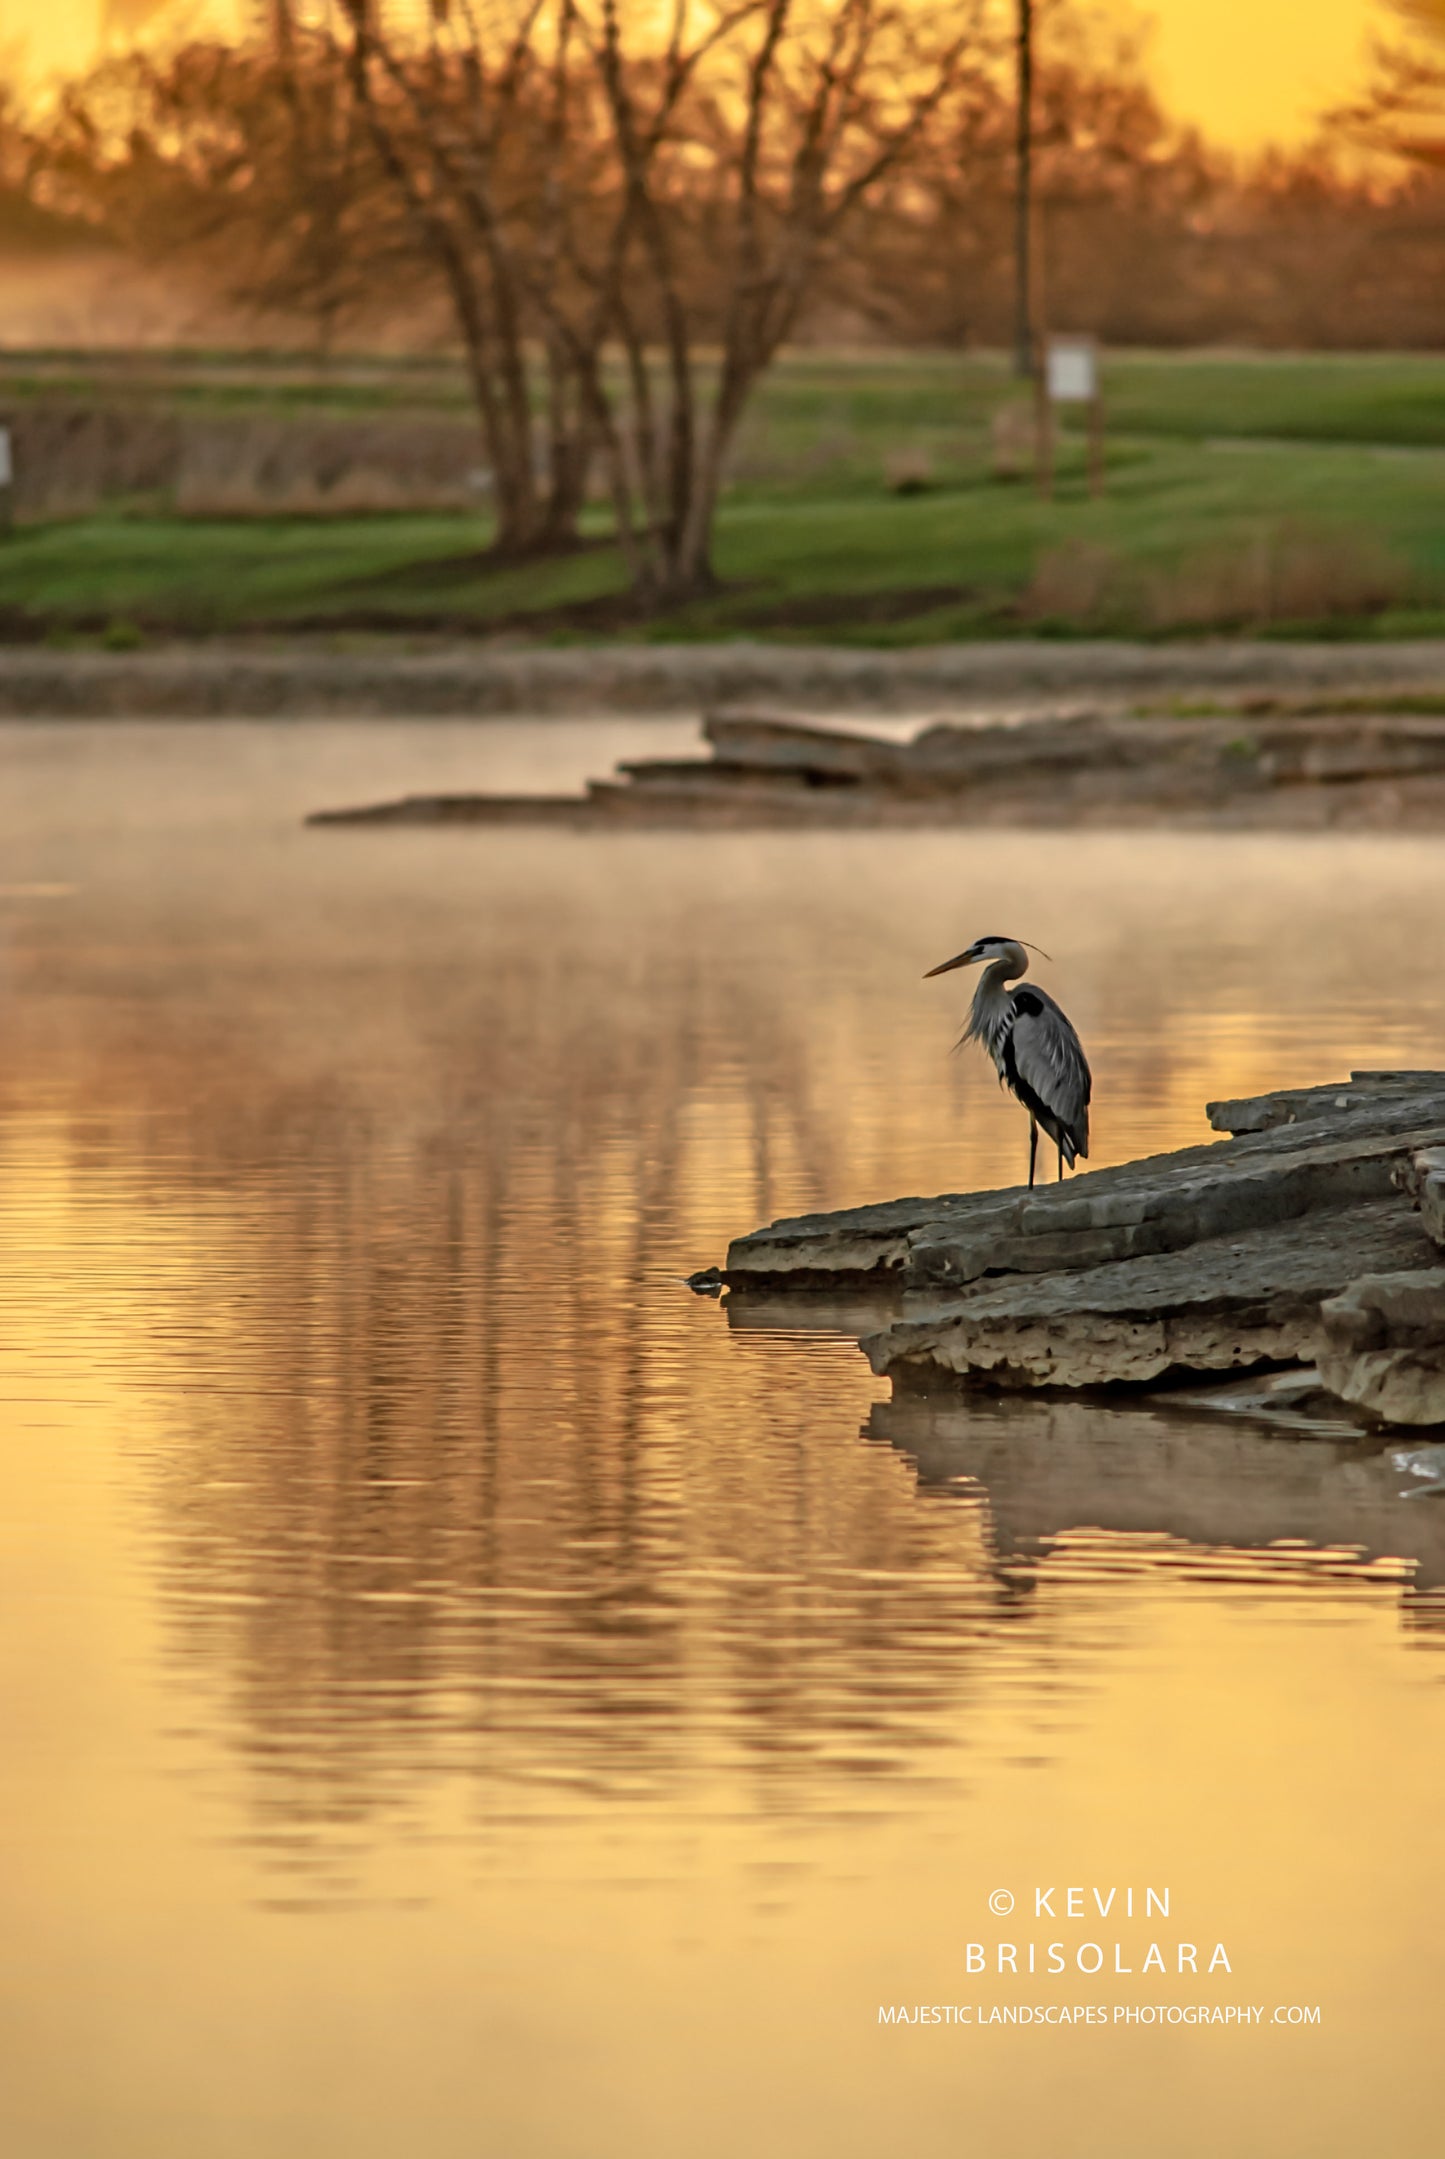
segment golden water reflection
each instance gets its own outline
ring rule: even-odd
[[[629,746],[617,728],[0,729],[4,1056],[0,1063],[0,1383],[6,1402],[0,1693],[6,1939],[22,1951],[0,1985],[4,2107],[22,2153],[195,2154],[866,2152],[903,2135],[916,2150],[1342,2152],[1386,2118],[1393,2154],[1431,2151],[1430,1991],[1442,1975],[1428,1829],[1445,1755],[1436,1649],[1445,1513],[1405,1500],[1389,1452],[1275,1438],[1153,1407],[892,1404],[845,1341],[736,1332],[679,1284],[741,1228],[781,1212],[1015,1179],[1026,1135],[977,1060],[950,1058],[958,994],[922,972],[980,930],[1032,937],[1095,1060],[1099,1162],[1203,1137],[1203,1099],[1370,1065],[1445,1062],[1445,864],[1430,841],[1086,834],[607,836],[302,832],[304,807],[396,785],[570,781]],[[962,1945],[999,1936],[988,1891],[1049,1881],[1172,1883],[1187,1935],[1232,1945],[1224,2000],[1321,2003],[1324,2031],[880,2031],[878,2003],[975,2000]],[[1063,1999],[1133,2002],[1135,1980],[1073,1977]],[[986,1999],[1027,2002],[1038,1989],[991,1975]],[[1174,1974],[1149,1999],[1194,1999]]]

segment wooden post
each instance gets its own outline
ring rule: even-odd
[[[1103,495],[1105,482],[1105,438],[1104,403],[1101,382],[1096,381],[1095,391],[1089,405],[1088,443],[1089,493],[1094,499]]]
[[[1032,202],[1032,103],[1033,99],[1032,0],[1017,0],[1016,55],[1015,210],[1015,373],[1022,378],[1037,372],[1040,356],[1033,336],[1031,244]]]
[[[1054,492],[1054,447],[1051,392],[1049,378],[1046,341],[1041,338],[1034,364],[1035,415],[1035,460],[1038,491],[1043,499],[1052,500]]]

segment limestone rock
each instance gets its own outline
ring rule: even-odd
[[[1084,1271],[1008,1280],[941,1302],[931,1314],[903,1320],[861,1343],[875,1371],[914,1386],[959,1379],[1008,1388],[1077,1388],[1152,1381],[1193,1372],[1220,1372],[1268,1363],[1314,1362],[1321,1341],[1320,1305],[1359,1264],[1384,1272],[1417,1267],[1431,1251],[1415,1219],[1395,1198],[1324,1211],[1161,1255],[1107,1262]]]
[[[875,1369],[906,1386],[963,1382],[1010,1390],[1136,1385],[1310,1361],[1323,1352],[1321,1305],[1362,1273],[1403,1274],[1435,1264],[1445,1167],[1445,1074],[1356,1072],[1348,1082],[1224,1106],[1248,1128],[1225,1141],[1079,1175],[1065,1185],[901,1200],[832,1214],[784,1219],[735,1242],[728,1253],[729,1324],[741,1328],[812,1328],[857,1334]],[[1393,1385],[1400,1396],[1405,1364],[1396,1359]]]
[[[1319,1360],[1322,1376],[1333,1393],[1387,1421],[1411,1425],[1445,1425],[1445,1268],[1435,1267],[1395,1273],[1371,1273],[1357,1279],[1322,1304]]]
[[[1435,1244],[1445,1248],[1445,1148],[1432,1147],[1418,1151],[1395,1173],[1397,1182],[1416,1202],[1420,1209],[1424,1229]]]
[[[948,827],[973,824],[1214,823],[1277,826],[1440,822],[1445,816],[1445,714],[1275,713],[1142,716],[1108,710],[1056,709],[1022,718],[939,721],[904,740],[812,725],[786,714],[716,711],[705,722],[711,756],[629,760],[613,778],[594,780],[583,793],[562,797],[424,796],[315,814],[312,824],[565,823],[588,828],[635,824],[682,828]]]
[[[901,1200],[828,1214],[784,1219],[733,1242],[727,1258],[728,1281],[791,1278],[796,1283],[895,1269],[909,1286],[961,1285],[992,1273],[1035,1273],[1177,1250],[1201,1240],[1299,1217],[1312,1211],[1386,1196],[1396,1171],[1418,1151],[1445,1144],[1445,1081],[1433,1076],[1400,1091],[1358,1091],[1344,1108],[1321,1109],[1297,1130],[1268,1127],[1238,1138],[1078,1175],[1067,1184]]]
[[[729,1282],[789,1279],[797,1287],[813,1280],[829,1284],[838,1278],[905,1269],[914,1238],[937,1225],[956,1223],[960,1228],[981,1229],[1013,1220],[1020,1201],[1019,1191],[915,1197],[815,1215],[783,1218],[731,1243],[725,1269]]]
[[[1353,1128],[1347,1137],[1325,1136],[1332,1128],[1314,1125],[1303,1141],[1264,1148],[1205,1148],[1082,1177],[1072,1184],[1037,1190],[1016,1202],[1011,1218],[982,1225],[947,1217],[920,1230],[911,1241],[904,1275],[909,1285],[968,1283],[987,1275],[1049,1272],[1188,1250],[1218,1238],[1299,1221],[1319,1211],[1382,1198],[1391,1190],[1393,1173],[1410,1154],[1410,1135]],[[1445,1103],[1438,1128],[1445,1138]]]
[[[1353,1072],[1349,1082],[1297,1090],[1279,1090],[1259,1096],[1207,1103],[1206,1114],[1213,1129],[1236,1135],[1250,1134],[1327,1116],[1332,1112],[1379,1104],[1393,1098],[1403,1107],[1407,1098],[1421,1099],[1437,1095],[1445,1101],[1445,1071]]]
[[[713,772],[741,771],[785,778],[831,778],[840,782],[882,781],[886,784],[901,779],[907,771],[912,745],[853,731],[804,724],[791,717],[719,710],[704,717],[703,734],[715,753],[711,762],[699,761],[702,770]],[[647,763],[638,761],[621,768],[633,774],[646,773]]]

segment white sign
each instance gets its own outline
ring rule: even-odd
[[[1060,337],[1048,340],[1046,363],[1048,399],[1056,403],[1092,403],[1098,394],[1098,373],[1096,348],[1092,338]]]

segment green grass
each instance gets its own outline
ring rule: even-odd
[[[551,637],[785,635],[878,644],[1017,632],[1153,634],[1212,627],[1370,635],[1445,631],[1445,363],[1426,356],[1125,356],[1109,360],[1110,459],[1106,497],[1088,499],[1077,430],[1063,435],[1056,500],[989,475],[989,415],[1018,392],[998,359],[936,355],[789,356],[766,385],[748,422],[716,531],[721,593],[647,625],[617,619],[624,578],[600,509],[590,515],[590,547],[556,562],[499,571],[477,560],[488,536],[479,518],[440,515],[187,521],[115,514],[21,530],[0,545],[0,608],[13,626],[87,635],[294,626],[523,628]],[[446,369],[358,365],[343,385],[256,364],[250,391],[239,355],[168,365],[190,395],[341,403],[413,408],[453,395]],[[919,494],[891,493],[885,469],[902,456],[931,476]],[[27,360],[31,379],[76,370],[71,357]],[[147,396],[170,395],[154,362]]]
[[[469,395],[462,367],[446,357],[344,355],[328,365],[304,354],[271,352],[14,350],[0,354],[0,399],[7,403],[48,399],[68,402],[138,404],[170,410],[268,416],[296,412],[342,418],[406,411],[469,410]]]
[[[1445,368],[1434,355],[1302,355],[1255,357],[1224,354],[1212,357],[1135,356],[1109,367],[1109,402],[1114,423],[1123,429],[1200,441],[1213,437],[1256,438],[1418,447],[1445,446]]]
[[[1224,352],[1110,354],[1106,360],[1106,388],[1112,423],[1125,433],[1199,440],[1227,436],[1445,447],[1445,366],[1432,354],[1256,354]],[[91,352],[58,350],[0,352],[0,400],[42,398],[139,400],[172,408],[272,413],[302,410],[344,417],[401,410],[469,409],[462,366],[448,356],[343,354],[328,366],[303,353],[230,351]],[[933,437],[944,448],[981,427],[1000,397],[1017,393],[1000,355],[988,354],[803,352],[785,354],[761,389],[748,432],[790,458],[845,449],[844,435],[866,456],[915,435]]]

